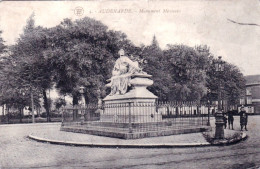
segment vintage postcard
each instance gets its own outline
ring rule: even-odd
[[[162,0],[56,1],[0,1],[0,168],[138,168],[223,169],[227,168],[238,169],[252,169],[260,168],[260,56],[260,0],[245,0]]]

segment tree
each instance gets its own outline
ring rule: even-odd
[[[237,66],[230,64],[227,63],[225,67],[224,76],[224,94],[223,99],[225,99],[228,101],[228,105],[235,105],[239,104],[239,102],[240,98],[244,95],[245,91],[245,87],[246,81],[243,75],[240,71]]]
[[[6,51],[6,45],[4,44],[4,40],[3,40],[1,35],[2,33],[1,29],[0,31],[0,55]]]
[[[14,81],[19,84],[18,89],[29,88],[34,95],[31,96],[40,96],[39,91],[44,99],[44,104],[49,122],[49,106],[46,91],[55,85],[61,95],[69,95],[73,97],[73,105],[77,105],[80,98],[79,87],[85,86],[84,96],[87,103],[97,101],[97,92],[99,88],[102,92],[102,97],[109,93],[104,87],[107,79],[111,78],[111,73],[115,60],[119,57],[117,53],[121,47],[131,59],[139,61],[144,71],[153,76],[154,85],[148,88],[163,101],[200,101],[206,93],[207,89],[216,90],[215,80],[218,78],[214,72],[211,63],[214,60],[208,46],[199,46],[191,47],[184,45],[168,45],[166,50],[161,49],[155,36],[153,38],[151,45],[137,47],[129,40],[125,34],[119,31],[108,30],[108,27],[102,23],[93,19],[86,17],[73,22],[69,19],[65,19],[58,25],[52,28],[35,27],[33,14],[28,20],[23,33],[15,45],[11,47],[10,62],[8,69],[15,65],[13,70],[9,70],[13,79],[7,82]],[[228,69],[231,73],[235,73],[236,77],[231,82],[228,75],[222,75],[225,80],[225,97],[234,102],[234,98],[239,95],[231,94],[234,92],[238,94],[243,87],[242,75],[237,68],[231,65],[227,65]],[[234,85],[237,88],[233,89]]]
[[[165,67],[166,62],[163,51],[161,49],[158,44],[156,37],[154,35],[151,45],[148,46],[143,49],[141,54],[145,62],[143,70],[149,74],[151,74],[153,79],[154,83],[151,87],[148,87],[149,90],[159,97],[159,100],[166,100],[169,98],[168,97],[167,93],[171,92],[169,87],[172,83],[172,79],[166,71],[166,65]]]
[[[22,90],[23,88],[21,82],[19,78],[19,74],[16,63],[15,63],[13,58],[11,57],[13,56],[6,56],[1,59],[0,66],[1,71],[0,74],[1,81],[0,84],[1,91],[0,96],[0,105],[4,105],[5,104],[7,108],[7,110],[12,107],[15,108],[19,109],[20,115],[20,122],[22,118],[22,111],[24,107],[30,105],[30,96],[27,90]],[[34,101],[36,106],[39,106],[39,97],[40,96],[35,93],[34,97]]]
[[[47,113],[47,121],[50,121],[50,116],[48,102],[46,92],[52,85],[52,75],[51,68],[45,60],[44,56],[44,52],[47,47],[46,38],[48,29],[40,27],[35,27],[34,22],[34,14],[32,14],[27,21],[27,25],[25,26],[23,34],[20,37],[15,45],[11,48],[13,61],[16,62],[16,67],[18,71],[18,78],[20,81],[21,88],[25,88],[29,89],[31,93],[31,97],[34,97],[34,93],[42,93],[44,101],[45,108]],[[32,104],[34,99],[32,98]],[[31,107],[34,109],[34,106]]]
[[[54,105],[55,103],[55,107],[58,111],[62,106],[66,106],[66,102],[65,99],[61,98],[59,98],[55,100]]]
[[[85,18],[73,22],[69,19],[66,19],[57,26],[50,30],[48,38],[48,43],[52,45],[45,53],[48,63],[53,69],[55,75],[54,78],[55,83],[58,90],[62,95],[67,94],[73,97],[73,105],[78,104],[78,100],[80,99],[79,89],[80,85],[85,87],[84,95],[86,102],[97,101],[97,89],[105,90],[104,85],[105,87],[106,80],[110,78],[112,69],[114,62],[118,56],[117,53],[121,47],[122,47],[130,51],[133,47],[133,46],[123,33],[115,31],[109,31],[107,26],[96,20],[85,17]]]
[[[214,62],[217,60],[215,59],[214,58],[211,66],[207,73],[207,87],[210,89],[211,93],[215,93],[215,96],[211,99],[215,100],[217,99],[217,95],[218,83],[216,82],[220,81],[221,87],[222,96],[222,100],[226,100],[228,102],[228,106],[237,105],[239,102],[239,100],[243,95],[245,91],[245,82],[246,82],[244,77],[240,70],[236,66],[229,63],[224,63],[224,71],[220,74],[216,72],[214,66]]]
[[[203,96],[206,92],[206,70],[208,62],[209,53],[209,49],[207,49],[207,46],[201,47],[203,46],[193,48],[183,45],[168,45],[168,49],[164,50],[164,60],[168,62],[163,63],[165,67],[164,70],[165,75],[170,81],[165,82],[168,84],[168,90],[167,95],[168,100],[185,101],[199,101]],[[204,53],[198,50],[200,47],[200,49],[204,48]]]

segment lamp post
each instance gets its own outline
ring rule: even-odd
[[[81,116],[80,121],[81,119],[81,125],[85,124],[84,123],[85,117],[84,118],[85,112],[85,104],[84,91],[85,87],[81,86],[79,91],[82,96],[82,100],[83,108],[81,111]]]
[[[22,124],[22,120],[24,112],[24,105],[22,105],[22,109],[20,111],[20,121]],[[25,92],[22,91],[21,93],[23,98],[23,102],[25,99]]]
[[[210,97],[210,89],[208,89],[207,94],[208,98],[207,103],[208,101],[208,120],[207,125],[210,126],[210,104],[211,106]]]
[[[30,89],[31,102],[32,116],[32,123],[35,123],[34,108],[34,103],[33,90],[31,86]]]
[[[215,123],[216,127],[215,134],[215,139],[223,139],[224,137],[224,131],[223,124],[224,126],[223,115],[221,109],[222,108],[221,105],[221,87],[220,76],[221,74],[224,70],[224,63],[221,59],[221,56],[219,56],[217,61],[213,64],[215,64],[215,70],[218,74],[218,110],[215,117],[216,121]]]

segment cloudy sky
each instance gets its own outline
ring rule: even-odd
[[[252,0],[245,1],[237,0],[205,1],[196,0],[190,1],[186,0],[178,1],[158,1],[154,0],[150,1],[90,1],[86,2],[78,1],[55,1],[51,2],[41,1],[35,2],[31,1],[25,2],[0,2],[0,28],[3,32],[2,36],[7,44],[14,44],[21,33],[28,17],[34,12],[35,14],[36,25],[40,25],[46,27],[51,27],[57,25],[65,18],[78,19],[87,16],[101,21],[109,27],[109,29],[124,31],[128,36],[136,45],[145,44],[150,44],[153,36],[155,34],[161,47],[165,49],[167,44],[185,44],[191,46],[202,44],[210,46],[212,53],[217,56],[223,56],[223,59],[238,66],[245,75],[260,74],[260,26],[236,24],[239,23],[252,23],[260,25],[260,0]],[[84,12],[80,17],[74,13],[77,7],[82,8]],[[124,13],[114,13],[119,10]],[[237,22],[237,23],[232,22],[230,20]]]

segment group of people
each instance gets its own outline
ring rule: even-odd
[[[226,130],[227,124],[228,121],[228,127],[230,130],[230,125],[233,131],[233,128],[234,130],[233,125],[234,120],[233,113],[235,112],[230,109],[228,112],[223,114],[224,126]],[[246,112],[244,107],[242,105],[241,110],[239,113],[240,117],[240,124],[241,130],[242,132],[244,127],[247,132],[247,130],[248,114]]]

